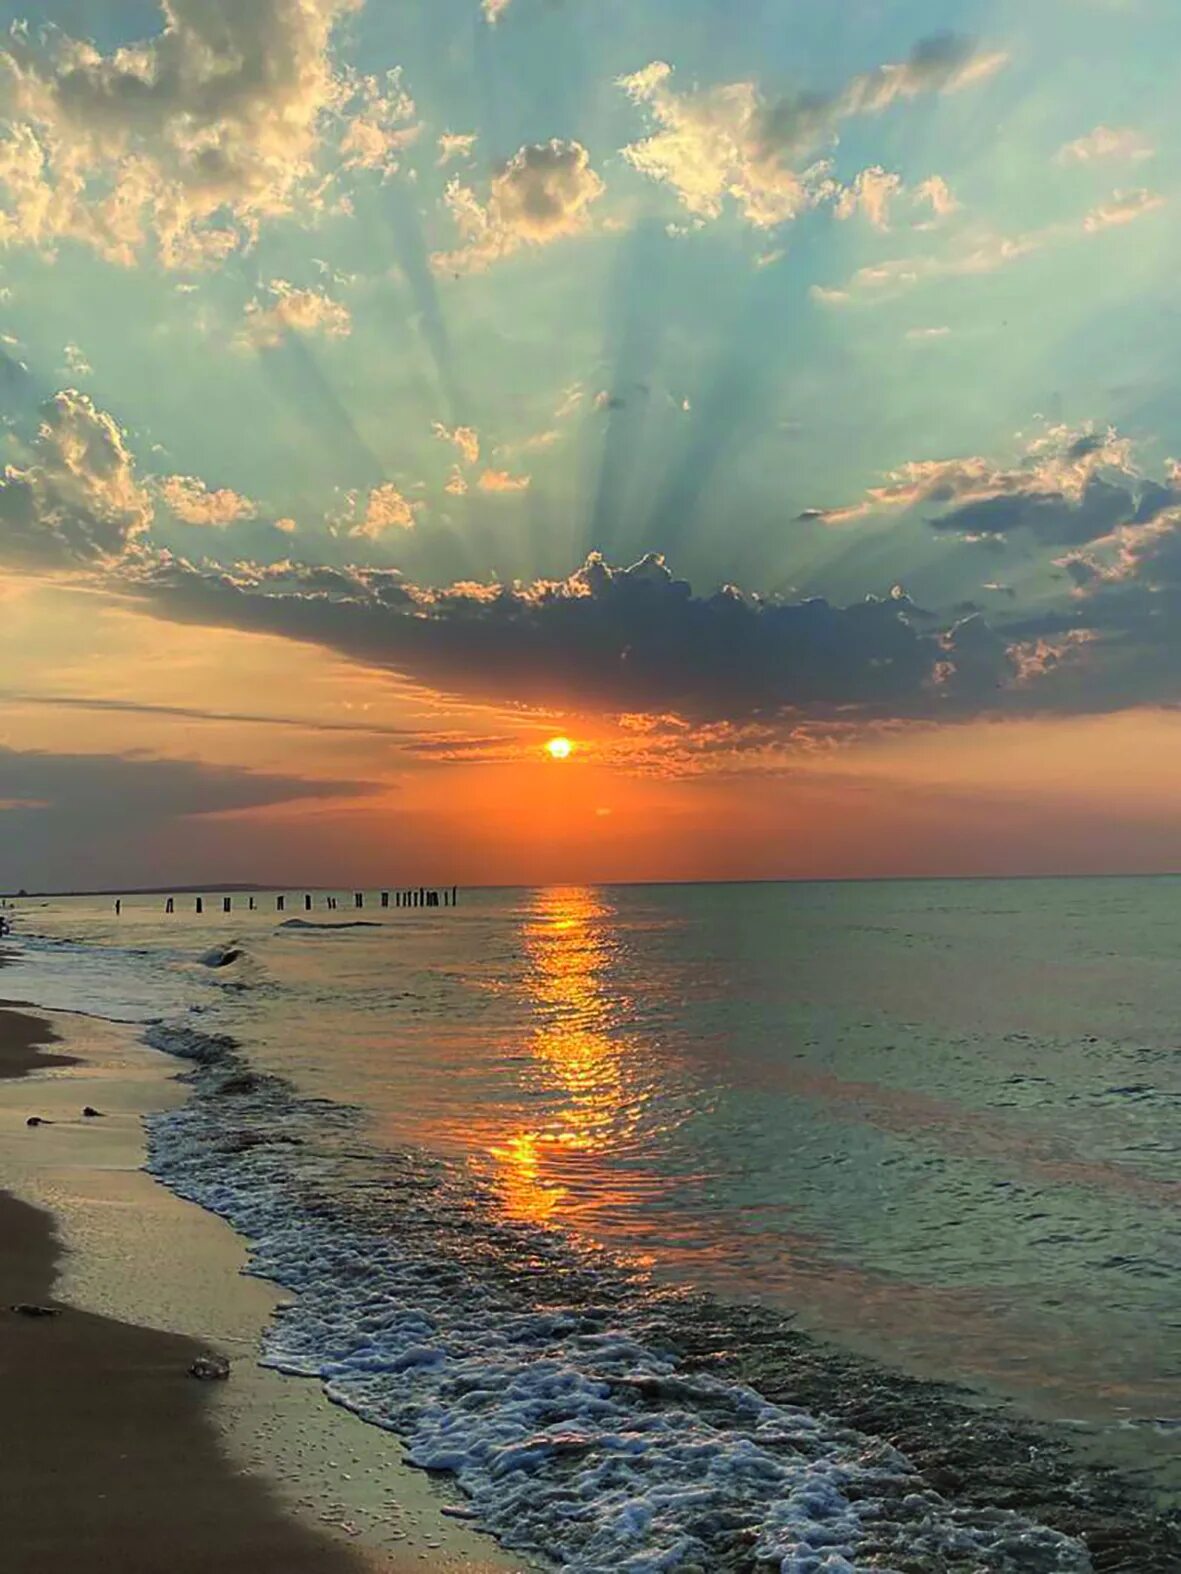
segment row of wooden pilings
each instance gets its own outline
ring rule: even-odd
[[[458,905],[458,887],[447,888],[410,888],[399,890],[384,890],[377,894],[381,908],[427,908],[454,907]],[[305,912],[313,912],[317,896],[312,893],[303,893],[301,906]],[[274,910],[281,913],[287,910],[288,893],[274,895]],[[328,911],[337,911],[339,905],[337,895],[321,894],[324,905]],[[234,910],[234,897],[228,895],[221,897],[221,912],[228,914]],[[353,897],[353,910],[364,910],[366,892],[354,892]],[[194,899],[194,912],[200,916],[206,911],[206,897],[198,895]],[[165,913],[170,915],[176,912],[176,897],[166,898]],[[247,911],[259,910],[256,896],[251,894],[246,897]],[[116,900],[116,913],[121,911],[121,902]],[[293,899],[298,909],[299,898]]]

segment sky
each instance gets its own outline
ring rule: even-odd
[[[240,882],[343,885],[1131,872],[1181,869],[1181,376],[1178,372],[1181,108],[1170,77],[1181,39],[1176,0],[509,0],[44,0],[0,3],[0,888]]]

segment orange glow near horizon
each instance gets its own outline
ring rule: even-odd
[[[569,759],[574,751],[574,745],[571,739],[565,736],[557,736],[547,741],[545,749],[550,758],[556,761],[564,761]]]

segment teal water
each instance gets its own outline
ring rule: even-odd
[[[431,1148],[482,1180],[503,1215],[611,1246],[664,1277],[790,1310],[806,1330],[915,1374],[964,1382],[1035,1417],[1077,1424],[1105,1455],[1175,1484],[1181,1412],[1181,1166],[1181,880],[1167,878],[570,889],[468,893],[457,910],[394,912],[316,909],[317,926],[365,918],[373,927],[285,927],[266,896],[256,912],[163,914],[158,899],[130,899],[117,922],[104,900],[25,903],[15,917],[22,954],[5,989],[41,1003],[139,1019],[187,1014],[206,1031],[232,1032],[255,1062],[292,1078],[303,1091],[363,1105],[380,1141]],[[242,953],[221,967],[210,953],[229,942]]]

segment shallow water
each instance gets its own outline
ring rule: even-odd
[[[665,1281],[792,1311],[798,1326],[915,1375],[962,1381],[1035,1417],[1084,1424],[1101,1455],[1150,1472],[1162,1492],[1174,1486],[1181,1397],[1181,1270],[1177,1231],[1181,1005],[1181,879],[571,889],[470,894],[457,910],[381,911],[367,898],[369,927],[284,927],[270,896],[197,918],[188,899],[166,920],[161,899],[130,899],[117,922],[104,901],[23,904],[17,923],[24,956],[5,988],[41,1002],[138,1019],[178,1017],[239,1039],[252,1063],[291,1079],[302,1093],[360,1106],[379,1145],[428,1149],[469,1179],[498,1218],[607,1246]],[[221,967],[212,951],[229,941],[243,953]],[[350,910],[315,915],[326,926],[353,920]]]

